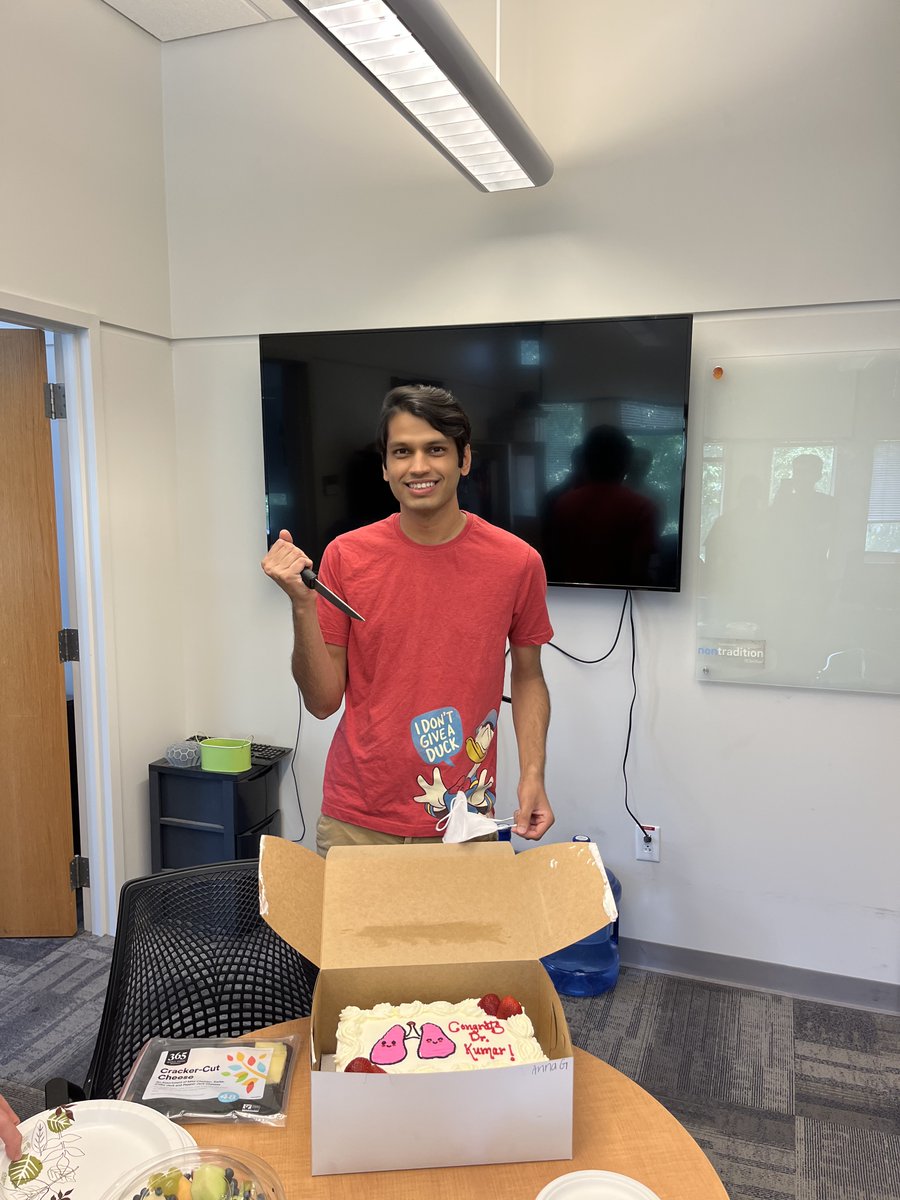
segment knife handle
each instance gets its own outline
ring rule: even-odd
[[[300,572],[300,577],[309,589],[314,589],[317,581],[317,575],[311,568],[307,567]]]

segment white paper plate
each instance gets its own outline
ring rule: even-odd
[[[659,1200],[658,1196],[643,1184],[636,1180],[618,1173],[601,1170],[587,1170],[568,1173],[553,1180],[537,1195],[536,1200]]]
[[[61,1192],[70,1200],[97,1200],[104,1190],[146,1160],[173,1150],[192,1147],[197,1144],[187,1132],[153,1109],[134,1103],[112,1100],[90,1100],[70,1104],[63,1110],[48,1110],[21,1123],[23,1142],[22,1156],[13,1164],[0,1148],[0,1200],[52,1200]]]

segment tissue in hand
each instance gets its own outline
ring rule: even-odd
[[[463,792],[459,792],[452,798],[448,815],[436,824],[436,830],[442,833],[442,842],[447,843],[459,843],[496,832],[500,827],[510,824],[508,820],[499,821],[469,810],[466,797]]]

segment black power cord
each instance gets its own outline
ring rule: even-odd
[[[631,590],[626,590],[615,636],[612,645],[606,653],[595,659],[583,659],[565,650],[551,641],[548,645],[571,660],[587,665],[594,665],[603,661],[609,657],[617,647],[620,637],[626,609],[631,599]],[[632,619],[632,634],[634,628]]]
[[[619,642],[627,604],[630,596],[630,592],[626,592],[614,640],[607,652],[595,659],[587,659],[581,658],[567,651],[552,641],[547,645],[571,660],[587,665],[595,665],[607,659],[614,651]],[[502,698],[502,702],[511,703],[511,697],[504,694]],[[506,657],[510,655],[510,650],[507,646]]]
[[[628,606],[631,637],[631,662],[630,666],[632,683],[632,696],[629,708],[625,750],[622,763],[622,770],[624,785],[624,805],[626,810],[641,831],[645,844],[649,844],[652,840],[644,827],[632,810],[628,801],[628,788],[627,761],[630,748],[633,725],[633,714],[637,696],[636,667],[636,640],[633,610],[633,595],[630,589],[626,592],[626,599]]]
[[[624,808],[641,831],[644,842],[649,844],[652,839],[629,805],[627,765],[633,728],[633,714],[637,697],[636,666],[636,636],[633,612],[633,594],[631,589],[626,589],[615,636],[612,644],[605,654],[593,659],[585,659],[573,654],[551,641],[548,645],[571,660],[587,665],[595,665],[609,658],[619,643],[626,610],[628,611],[631,637],[631,663],[632,695],[629,707],[625,749],[622,762],[622,770],[624,785]],[[511,704],[511,697],[503,694],[502,701]],[[506,655],[511,652],[507,648]]]

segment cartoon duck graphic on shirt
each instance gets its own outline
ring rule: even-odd
[[[416,778],[422,793],[412,796],[432,818],[441,818],[449,812],[452,799],[460,792],[465,794],[469,811],[490,815],[494,807],[493,776],[489,777],[486,769],[479,770],[496,735],[497,711],[492,709],[468,738],[462,744],[460,716],[456,709],[449,707],[441,710],[432,710],[417,717],[410,724],[411,735],[419,755],[429,763],[437,762],[430,782],[421,774]],[[458,767],[454,760],[460,756],[460,749],[465,756]]]

